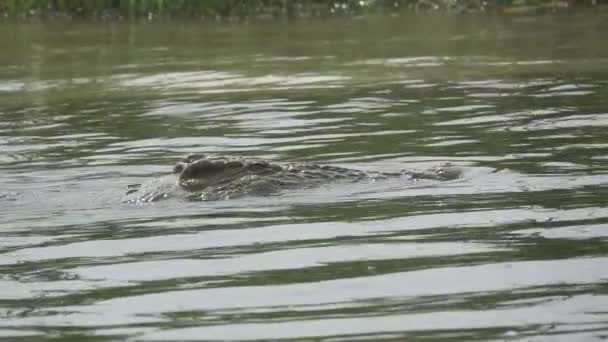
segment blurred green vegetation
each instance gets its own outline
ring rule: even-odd
[[[0,0],[0,17],[7,19],[72,19],[105,20],[148,20],[184,18],[207,20],[229,20],[314,17],[347,15],[352,16],[376,12],[395,14],[404,11],[454,13],[479,12],[499,12],[508,14],[559,11],[580,7],[596,7],[603,8],[608,4],[608,0]]]

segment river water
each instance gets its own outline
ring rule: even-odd
[[[608,21],[605,15],[591,13],[527,18],[457,16],[383,17],[213,25],[196,23],[150,24],[2,24],[0,31],[0,294],[0,338],[12,341],[62,340],[83,341],[257,340],[261,339],[392,340],[412,339],[453,340],[589,341],[608,337],[608,47],[605,43]],[[347,184],[330,182],[319,187],[286,190],[279,194],[200,202],[175,197],[152,203],[123,203],[126,186],[168,175],[177,159],[192,152],[290,162],[312,162],[373,171],[420,170],[449,163],[462,171],[457,179],[442,181],[381,180]]]

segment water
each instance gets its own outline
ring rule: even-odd
[[[608,337],[608,243],[608,133],[608,47],[604,43],[608,22],[603,14],[535,17],[531,18],[433,17],[342,19],[293,23],[273,22],[232,25],[180,24],[2,24],[0,39],[0,207],[0,336],[6,340],[151,341],[218,339],[249,340],[259,339],[396,340],[407,338],[454,340],[589,341]],[[129,184],[140,183],[169,174],[176,159],[194,151],[278,161],[315,162],[373,171],[419,170],[451,162],[463,172],[456,180],[408,182],[398,179],[290,190],[278,195],[203,202],[172,198],[159,202],[134,204],[121,201]]]

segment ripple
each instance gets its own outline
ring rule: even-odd
[[[229,275],[248,272],[255,272],[275,270],[288,270],[320,266],[332,263],[372,260],[381,260],[459,255],[475,253],[485,253],[502,249],[482,244],[429,243],[419,247],[415,244],[397,243],[391,244],[376,244],[356,245],[293,249],[246,255],[225,259],[203,260],[190,260],[186,259],[154,261],[146,261],[105,266],[90,266],[65,270],[65,272],[76,276],[80,279],[96,279],[118,281],[149,281],[185,277]]]
[[[514,126],[509,129],[516,131],[533,130],[546,130],[566,128],[595,127],[608,125],[608,114],[604,113],[600,113],[596,114],[572,115],[561,118],[541,119],[535,120],[528,124],[521,126]]]
[[[337,222],[281,225],[248,229],[248,235],[243,235],[239,230],[219,230],[190,234],[166,234],[141,238],[86,241],[42,247],[24,248],[0,255],[0,263],[5,265],[31,261],[71,258],[90,258],[113,257],[156,252],[198,250],[209,248],[221,248],[292,241],[301,241],[323,239],[331,239],[350,236],[369,236],[389,231],[406,231],[454,226],[454,221],[459,226],[497,225],[536,220],[543,221],[547,219],[567,221],[589,217],[608,217],[605,208],[589,208],[587,209],[555,210],[524,210],[480,211],[423,215],[368,222],[361,222],[355,225]]]
[[[348,81],[348,77],[333,75],[322,75],[311,73],[306,73],[287,75],[276,75],[248,76],[218,71],[201,71],[199,72],[182,72],[164,73],[153,75],[124,75],[117,78],[117,87],[154,88],[172,90],[197,90],[202,93],[214,93],[256,91],[261,88],[280,89],[307,89],[332,86],[341,86],[343,82]]]
[[[197,340],[202,336],[212,339],[252,340],[257,339],[284,339],[306,337],[311,338],[328,337],[355,338],[359,336],[366,338],[373,336],[377,338],[404,338],[411,335],[406,333],[424,334],[425,332],[437,334],[437,328],[447,336],[453,336],[453,332],[471,329],[489,329],[502,331],[504,335],[496,337],[511,338],[520,334],[508,328],[515,326],[548,326],[552,334],[562,333],[565,341],[572,338],[581,339],[592,339],[596,336],[593,332],[594,328],[605,329],[600,319],[591,313],[597,301],[606,302],[605,296],[585,296],[569,299],[555,300],[549,304],[535,307],[513,308],[498,310],[454,310],[438,312],[433,314],[425,313],[394,315],[385,315],[377,317],[307,319],[288,322],[275,322],[262,325],[253,323],[231,324],[228,332],[223,326],[175,328],[147,333],[136,340],[163,341],[176,339],[187,340]],[[589,327],[590,331],[573,332],[571,326],[577,324]],[[575,310],[586,313],[580,314],[572,313]],[[402,322],[409,322],[405,326]],[[524,336],[529,335],[523,331]]]
[[[136,317],[147,317],[154,321],[154,314],[185,311],[260,308],[304,307],[311,305],[331,305],[369,299],[440,295],[475,292],[503,291],[539,287],[546,287],[570,284],[583,284],[596,283],[605,280],[604,268],[608,267],[608,258],[586,258],[585,259],[550,261],[531,261],[491,264],[477,266],[442,268],[349,279],[342,279],[312,283],[271,286],[250,286],[187,290],[133,296],[102,301],[86,306],[65,306],[60,308],[70,320],[85,326],[120,324],[120,318],[129,323],[140,321]],[[31,324],[27,318],[16,326]],[[84,320],[92,315],[97,316],[99,320]],[[54,317],[47,317],[48,322],[54,325]],[[587,308],[594,303],[585,300]],[[406,286],[394,286],[394,284],[409,284]],[[465,279],[461,274],[468,274]]]
[[[594,225],[590,224],[588,225],[578,225],[555,228],[547,229],[530,229],[518,231],[515,233],[530,236],[540,236],[547,239],[573,239],[577,240],[581,239],[608,238],[608,224],[598,224]]]

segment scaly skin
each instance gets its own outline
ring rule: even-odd
[[[137,198],[137,201],[152,201],[168,197],[168,193],[177,189],[189,193],[189,197],[196,197],[204,200],[233,198],[248,195],[270,195],[286,189],[313,187],[332,181],[353,182],[364,180],[374,181],[388,178],[405,177],[412,179],[431,179],[442,180],[455,178],[459,175],[439,169],[420,172],[409,171],[393,172],[369,172],[333,166],[307,163],[272,163],[264,161],[210,157],[200,154],[191,154],[177,162],[172,171],[178,176],[177,182],[167,189],[167,185],[157,185]],[[138,188],[130,192],[140,192]]]

